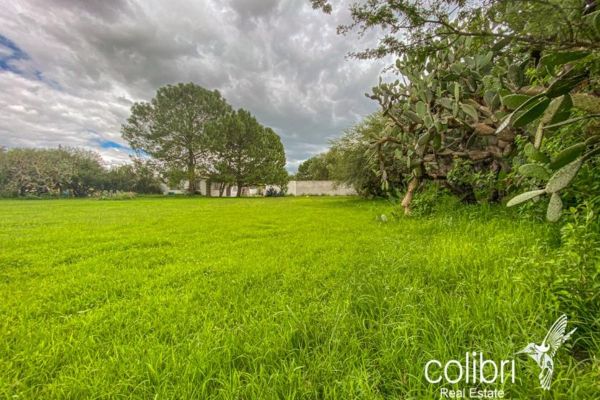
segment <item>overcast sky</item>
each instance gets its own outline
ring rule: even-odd
[[[376,104],[364,96],[376,82],[384,65],[380,62],[346,60],[347,52],[364,48],[372,39],[337,35],[335,28],[340,23],[348,21],[347,5],[338,5],[331,16],[311,8],[307,0],[193,0],[189,1],[65,0],[46,0],[28,1],[0,0],[0,146],[54,147],[58,145],[82,146],[98,151],[109,164],[128,161],[129,150],[120,135],[120,126],[127,119],[132,102],[152,99],[157,88],[165,84],[190,81],[210,89],[218,89],[235,108],[242,107],[252,112],[262,124],[272,127],[281,137],[285,147],[289,170],[294,171],[299,162],[326,149],[329,140],[338,136],[347,128],[376,109]]]

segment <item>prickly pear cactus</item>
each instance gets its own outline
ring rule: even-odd
[[[396,72],[404,78],[389,83],[381,82],[367,96],[378,102],[394,128],[384,130],[373,142],[373,150],[382,158],[382,149],[392,148],[395,160],[406,166],[404,181],[410,184],[402,203],[407,214],[410,210],[410,203],[423,180],[438,180],[457,194],[468,189],[452,185],[448,177],[457,163],[469,162],[475,174],[499,174],[510,169],[510,158],[514,155],[516,138],[521,136],[531,143],[524,149],[531,162],[519,168],[520,173],[548,184],[536,197],[545,193],[552,195],[567,186],[574,178],[582,164],[600,152],[600,142],[588,139],[565,149],[552,157],[544,151],[544,138],[562,127],[600,117],[600,100],[594,95],[580,93],[589,76],[589,53],[584,51],[547,52],[537,65],[527,56],[515,60],[515,56],[498,51],[482,51],[483,47],[474,47],[470,38],[463,37],[450,43],[426,57],[418,53],[407,53],[395,63]],[[548,217],[557,218],[558,201],[555,196]],[[379,171],[385,186],[388,173]]]

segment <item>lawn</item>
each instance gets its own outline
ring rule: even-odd
[[[532,341],[539,343],[560,311],[553,308],[533,262],[524,267],[520,257],[537,257],[542,248],[551,257],[555,235],[550,225],[523,220],[502,209],[474,207],[424,218],[389,219],[386,224],[377,220],[377,215],[390,213],[390,203],[349,198],[316,197],[247,199],[147,198],[119,201],[77,200],[31,201],[0,201],[0,398],[142,398],[175,399],[212,397],[225,399],[410,398],[439,398],[440,386],[426,383],[423,372],[427,360],[462,360],[466,351],[483,352],[488,359],[516,359],[516,380],[489,386],[507,391],[506,398],[597,398],[600,364],[577,361],[566,344],[555,358],[555,372],[551,395],[542,393],[537,378],[539,369],[531,359],[513,354]]]

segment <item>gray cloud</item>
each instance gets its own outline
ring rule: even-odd
[[[384,63],[344,59],[347,53],[372,44],[371,38],[341,37],[335,33],[335,25],[348,20],[347,6],[341,5],[329,16],[313,10],[305,0],[279,0],[131,1],[123,0],[97,1],[67,0],[18,2],[0,0],[0,77],[0,146],[55,146],[59,144],[81,146],[99,151],[108,163],[127,161],[127,151],[109,143],[124,145],[118,130],[128,115],[131,102],[150,99],[158,87],[170,83],[191,81],[211,89],[219,89],[233,106],[247,108],[256,115],[260,122],[275,129],[285,145],[289,168],[293,169],[304,159],[326,149],[328,142],[377,107],[363,95],[376,81]]]

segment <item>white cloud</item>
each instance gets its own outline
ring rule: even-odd
[[[123,144],[119,131],[133,101],[150,99],[159,86],[169,83],[192,81],[210,89],[219,89],[233,106],[249,109],[263,124],[273,127],[282,137],[290,167],[294,168],[300,161],[326,148],[328,141],[377,107],[363,95],[376,81],[383,63],[345,60],[347,52],[365,47],[369,37],[359,43],[356,37],[340,37],[335,32],[336,25],[348,18],[346,6],[340,6],[329,16],[311,9],[308,1],[293,0],[169,1],[138,1],[114,0],[98,2],[67,0],[55,1],[50,8],[46,1],[17,2],[0,0],[0,35],[13,42],[26,56],[10,60],[10,68],[0,69],[0,144],[10,146],[54,146],[60,144],[97,149],[109,163],[127,160],[127,153],[122,149],[102,148],[101,143],[108,141]],[[0,41],[0,61],[15,53]]]

